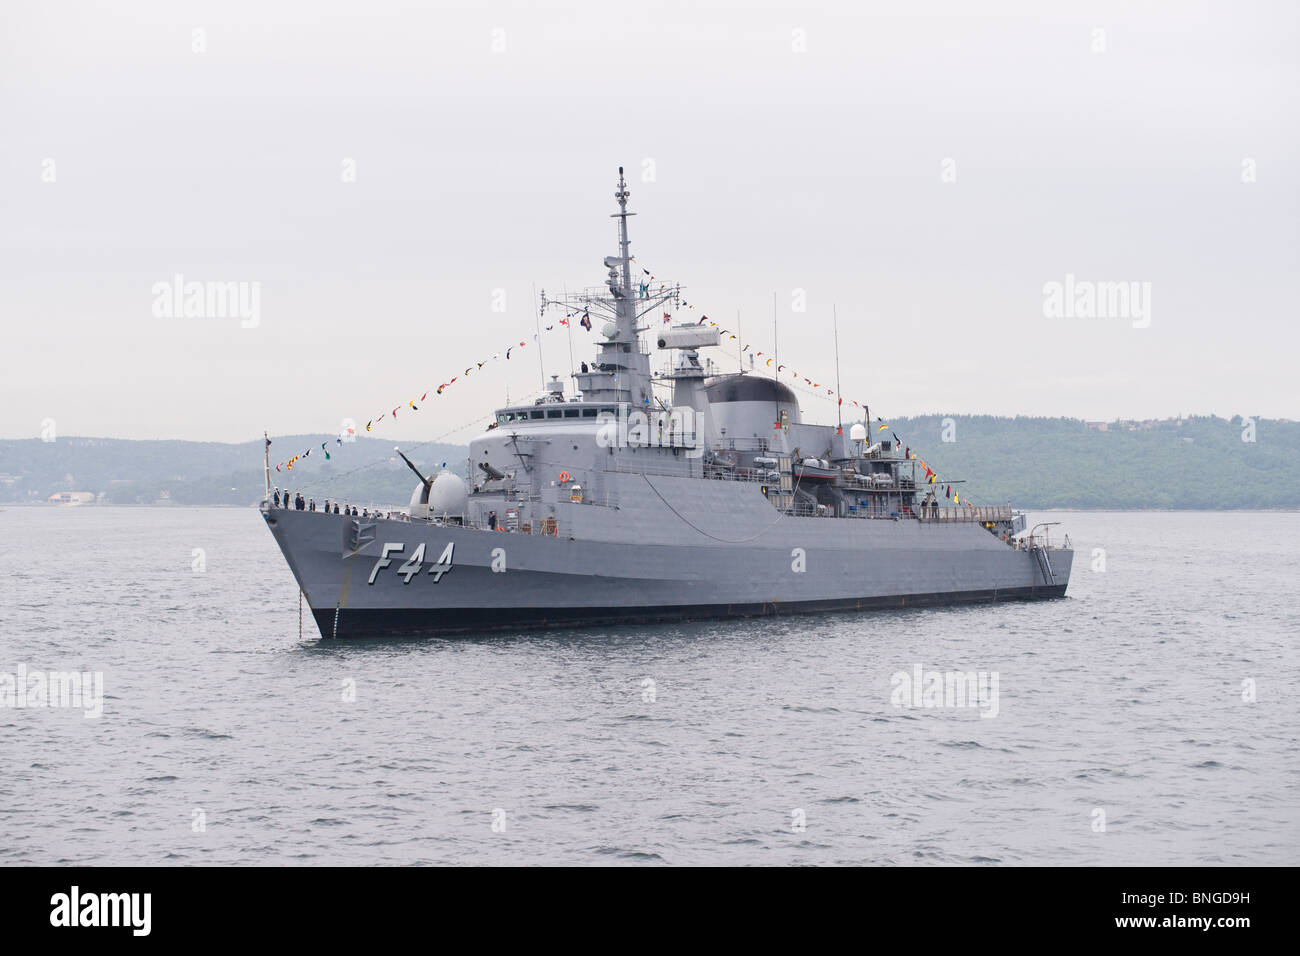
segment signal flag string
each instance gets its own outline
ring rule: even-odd
[[[528,347],[528,340],[524,339],[482,360],[470,363],[460,373],[422,391],[419,396],[385,409],[365,422],[365,432],[371,433],[390,418],[396,420],[403,407],[418,413],[430,395],[440,396],[459,381],[481,371],[491,362],[510,361],[514,350]],[[845,405],[845,397],[821,381],[805,375],[783,363],[776,363],[776,356],[746,344],[737,352],[727,352],[743,361],[746,354],[752,352],[754,361],[766,356],[764,367],[773,369],[778,380],[788,369],[790,378],[799,390],[826,400],[834,399],[839,407]],[[540,345],[540,333],[561,329],[571,330],[571,321],[576,317],[580,326],[590,332],[593,326],[588,308],[570,310],[565,317],[533,334],[532,341]],[[332,459],[328,440],[276,464],[276,472],[292,471],[295,464],[308,458],[315,451],[321,452],[327,461]],[[925,473],[927,484],[942,492],[946,485],[936,472],[908,446],[904,445],[904,458],[917,461]],[[724,343],[739,342],[738,334],[709,319],[706,313],[702,315],[694,324],[718,329]],[[904,444],[883,418],[877,417],[873,426],[875,434],[889,430],[896,446]],[[945,497],[955,504],[975,507],[969,496],[963,500],[947,483]],[[699,311],[697,306],[679,298],[675,301],[680,307]],[[335,437],[335,452],[344,445],[345,435]],[[866,414],[866,405],[851,399],[850,404]],[[670,324],[673,312],[663,312],[663,324]],[[643,298],[648,294],[648,281],[643,281],[640,288]],[[643,272],[651,282],[656,277],[642,266]],[[449,435],[461,430],[469,424],[458,427]],[[355,471],[336,476],[340,478]]]

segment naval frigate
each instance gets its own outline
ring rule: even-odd
[[[873,440],[869,414],[848,426],[805,423],[795,390],[763,371],[720,372],[707,351],[722,345],[719,328],[701,323],[657,325],[660,314],[682,301],[681,287],[633,282],[627,186],[621,167],[616,192],[618,254],[604,258],[605,286],[562,296],[541,295],[541,307],[600,322],[595,359],[573,374],[572,392],[554,375],[540,398],[499,408],[470,444],[465,477],[445,469],[427,476],[403,454],[418,480],[406,511],[354,516],[277,507],[269,494],[260,509],[324,638],[465,634],[484,631],[896,608],[1063,597],[1074,557],[1068,538],[1052,543],[1047,524],[1027,528],[1026,515],[1009,507],[940,503],[941,492],[896,440]],[[651,371],[652,350],[665,359],[662,371]]]

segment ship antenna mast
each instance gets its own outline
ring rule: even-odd
[[[741,310],[737,308],[737,341],[739,350],[737,354],[739,373],[743,375],[745,370],[744,365],[743,333],[741,327]]]
[[[833,321],[835,356],[836,372],[837,416],[837,434],[842,434],[842,396],[840,376],[840,363],[838,343],[837,310],[837,306],[833,303]]]
[[[624,168],[620,165],[618,186],[615,195],[621,211],[611,216],[619,219],[619,234],[620,256],[622,264],[622,295],[619,299],[617,312],[620,338],[626,333],[628,341],[634,340],[636,329],[636,304],[632,293],[630,244],[628,233],[627,217],[636,214],[626,211],[627,201],[630,195],[624,176]]]
[[[777,303],[777,294],[774,289],[773,294],[773,333],[774,353],[773,364],[774,368],[773,375],[773,380],[775,384],[778,378],[779,364],[778,310]],[[780,395],[777,387],[773,391],[776,414],[776,422],[780,422]]]
[[[539,367],[543,391],[545,392],[547,383],[543,355],[542,341],[540,335],[540,319],[545,307],[544,289],[535,318],[535,341],[538,345]],[[535,283],[533,287],[534,298],[537,299],[537,291]]]

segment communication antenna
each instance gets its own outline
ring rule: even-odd
[[[576,372],[576,366],[574,355],[572,333],[573,315],[566,315],[570,363],[571,378],[574,382],[575,386],[575,392],[577,391]],[[563,287],[565,300],[567,301],[567,282]],[[546,296],[543,289],[543,297]]]
[[[836,378],[837,408],[837,434],[842,434],[842,395],[840,377],[840,366],[838,342],[837,315],[837,306],[833,303],[833,323],[835,350]]]
[[[774,347],[773,370],[773,379],[776,384],[779,365],[779,342],[777,334],[778,325],[777,318],[777,294],[774,289],[773,294],[773,337]],[[776,421],[780,421],[780,402],[779,389],[773,389]]]
[[[737,313],[737,328],[738,354],[738,364],[740,373],[744,374],[744,347],[743,336],[741,328],[741,312],[738,308]]]
[[[537,312],[535,316],[535,341],[538,347],[539,363],[539,370],[541,374],[542,388],[544,393],[546,389],[546,378],[542,350],[542,341],[540,335],[540,321],[541,313],[544,308],[544,304],[539,304]],[[537,297],[537,290],[535,282],[533,285],[533,293],[535,300]]]

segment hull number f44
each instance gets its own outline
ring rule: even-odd
[[[396,573],[404,578],[403,584],[409,584],[412,578],[422,571],[427,546],[421,542],[407,560],[397,568]],[[377,559],[368,579],[368,584],[373,586],[380,570],[392,566],[395,559],[389,555],[400,555],[404,548],[404,543],[396,542],[383,543],[381,557]],[[433,576],[435,584],[441,581],[442,576],[453,569],[454,542],[448,542],[437,561],[430,565],[427,573]]]

